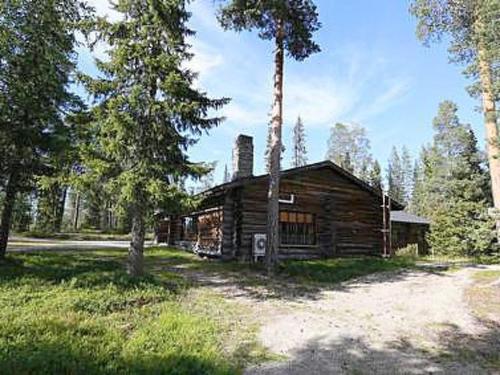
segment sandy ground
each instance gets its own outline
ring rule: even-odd
[[[465,267],[459,271],[438,273],[413,271],[409,272],[376,274],[339,285],[338,289],[320,291],[315,298],[300,298],[294,301],[252,301],[251,306],[261,318],[260,341],[273,352],[284,356],[284,360],[247,369],[246,374],[482,374],[500,374],[500,368],[483,367],[481,360],[476,360],[477,354],[486,356],[500,350],[500,327],[480,320],[471,312],[463,293],[472,282],[471,275],[479,269],[500,269],[496,266],[484,267]]]

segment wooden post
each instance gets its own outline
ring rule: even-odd
[[[381,231],[383,235],[383,257],[393,256],[392,245],[392,240],[390,216],[390,197],[383,193],[382,205],[383,217],[383,227]]]
[[[388,241],[388,252],[390,256],[394,255],[392,243],[392,233],[391,212],[391,200],[390,196],[387,196],[387,205],[386,209],[387,211],[386,215],[387,227],[388,233],[387,231]]]

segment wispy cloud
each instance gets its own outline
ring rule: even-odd
[[[409,91],[411,87],[410,80],[406,78],[402,78],[401,80],[391,80],[385,83],[387,87],[383,90],[377,93],[373,100],[368,101],[366,106],[362,107],[353,117],[354,120],[358,122],[364,122],[388,110],[402,100]]]
[[[195,39],[190,41],[192,45],[191,50],[193,54],[193,58],[186,63],[186,68],[187,67],[194,72],[198,73],[199,80],[202,80],[208,76],[213,70],[223,65],[224,63],[224,59],[222,54],[214,48],[209,45],[198,40]]]

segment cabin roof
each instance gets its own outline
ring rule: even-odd
[[[391,221],[396,222],[406,223],[419,224],[424,224],[429,225],[431,221],[426,218],[419,216],[400,210],[394,210],[392,211],[391,212]]]
[[[351,173],[334,163],[328,160],[307,165],[300,167],[292,168],[281,171],[281,177],[284,177],[301,173],[308,171],[326,168],[333,170],[342,175],[355,184],[364,190],[378,197],[382,197],[382,191],[373,187],[366,182],[360,179]],[[229,182],[218,185],[199,194],[201,196],[209,196],[223,193],[234,188],[246,185],[261,180],[269,179],[269,174],[263,174],[261,175],[239,178]],[[391,200],[391,208],[402,210],[404,205],[394,200]]]

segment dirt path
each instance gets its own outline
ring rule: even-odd
[[[84,250],[107,249],[123,249],[128,248],[130,241],[114,240],[72,240],[50,239],[45,239],[22,237],[10,237],[7,250],[9,252],[25,252],[48,251]],[[146,246],[151,246],[150,241],[146,241]]]
[[[482,269],[500,269],[498,266],[464,268],[458,271],[440,273],[413,271],[376,274],[353,281],[344,283],[333,289],[320,290],[313,299],[308,295],[291,299],[269,298],[256,298],[255,294],[219,279],[214,281],[214,286],[227,297],[245,304],[261,325],[259,339],[273,352],[284,356],[283,360],[247,369],[246,374],[426,374],[500,374],[500,326],[490,322],[482,321],[474,316],[464,297],[464,292],[473,282],[472,275]]]

